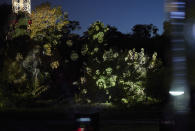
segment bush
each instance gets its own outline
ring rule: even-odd
[[[104,34],[110,29],[106,27],[100,22],[95,22],[89,29],[87,36],[86,44],[84,45],[85,49],[85,53],[84,54],[85,60],[83,63],[83,71],[84,75],[80,78],[79,85],[80,93],[77,95],[77,99],[81,102],[92,103],[100,102],[99,103],[105,102],[103,103],[112,103],[121,105],[122,104],[129,106],[133,104],[152,102],[158,101],[157,100],[148,96],[145,91],[146,87],[147,79],[147,74],[158,70],[161,64],[160,60],[157,59],[157,53],[154,53],[152,57],[150,57],[145,54],[142,48],[140,52],[136,52],[135,49],[131,50],[125,50],[117,51],[111,48],[107,48],[107,44],[104,40]]]

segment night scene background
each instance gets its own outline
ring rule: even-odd
[[[164,4],[165,6],[164,0],[150,0],[146,1],[140,0],[123,0],[123,2],[121,2],[114,0],[92,0],[94,1],[88,0],[83,1],[69,0],[33,0],[31,4],[33,9],[38,5],[39,5],[44,2],[49,2],[54,6],[62,6],[63,10],[69,14],[70,19],[79,21],[82,28],[78,31],[77,32],[81,34],[88,28],[90,24],[91,24],[95,21],[99,20],[104,22],[104,24],[108,24],[117,27],[119,31],[124,32],[122,33],[127,33],[131,32],[131,29],[134,25],[139,24],[153,24],[158,27],[160,35],[163,31],[163,23],[165,19],[165,13]],[[7,2],[7,0],[2,0],[1,3]]]
[[[0,129],[6,131],[13,130],[28,131],[60,131],[64,130],[69,131],[128,131],[132,130],[137,131],[187,131],[193,129],[195,97],[194,83],[195,72],[194,68],[195,64],[194,44],[195,40],[195,12],[194,8],[195,4],[193,1],[177,0],[125,0],[121,1],[113,0],[86,0],[82,1],[70,0],[9,0],[0,0],[0,58],[0,121],[3,123]]]

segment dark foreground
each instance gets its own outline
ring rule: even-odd
[[[109,114],[109,113],[100,112],[99,127],[99,131],[178,131],[182,131],[195,130],[195,122],[194,120],[195,116],[192,112],[187,114],[183,113],[174,116],[163,117],[163,112],[145,112],[136,111],[127,113],[122,112],[114,113]],[[61,112],[35,112],[37,113],[31,112],[0,112],[0,131],[74,131],[75,127],[75,121],[74,114],[70,112],[63,113]]]

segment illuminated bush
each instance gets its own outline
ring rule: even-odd
[[[0,78],[1,80],[0,82],[2,85],[1,89],[3,93],[2,96],[4,99],[8,98],[8,100],[5,104],[9,101],[14,105],[15,104],[21,102],[21,103],[28,99],[35,98],[39,97],[42,93],[46,91],[48,87],[48,85],[44,84],[47,79],[48,81],[48,78],[44,72],[40,70],[39,66],[40,64],[40,60],[37,56],[40,52],[39,48],[37,47],[32,49],[32,51],[29,51],[27,55],[23,55],[22,53],[18,52],[16,54],[15,58],[12,59],[8,57],[5,58],[8,58],[4,61],[3,68]],[[23,100],[22,102],[19,100]]]
[[[131,50],[127,50],[117,51],[111,48],[106,49],[106,45],[108,45],[104,41],[103,35],[97,35],[101,32],[104,32],[105,30],[109,30],[108,28],[103,26],[103,24],[99,22],[95,22],[88,30],[88,40],[83,47],[82,54],[86,57],[86,61],[84,62],[83,67],[84,76],[82,76],[82,80],[79,85],[80,92],[79,97],[81,101],[90,103],[97,102],[102,102],[109,103],[109,102],[117,104],[123,104],[128,105],[146,102],[148,100],[152,101],[155,100],[146,95],[145,90],[146,87],[147,73],[153,72],[160,66],[160,62],[157,58],[157,53],[155,53],[150,57],[145,54],[142,48],[140,52],[136,52],[135,49]],[[100,37],[101,41],[98,40],[97,37]]]

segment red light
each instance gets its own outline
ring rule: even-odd
[[[77,131],[84,131],[84,128],[78,128]]]
[[[32,20],[28,20],[28,24],[31,25],[32,24]]]

